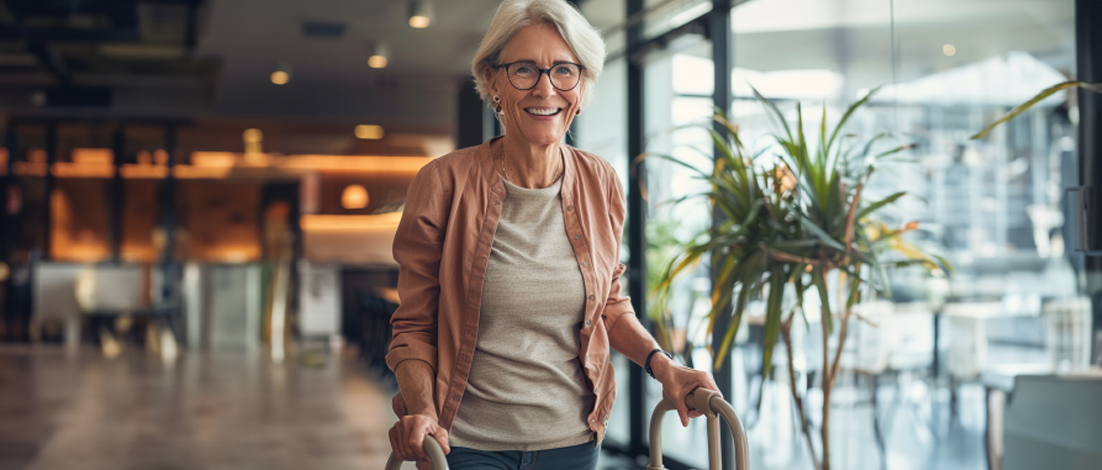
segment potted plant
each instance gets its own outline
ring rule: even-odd
[[[790,329],[809,324],[803,316],[804,295],[813,287],[819,298],[823,352],[821,380],[823,403],[818,455],[803,400],[794,383],[790,388],[811,457],[817,469],[830,470],[829,422],[831,398],[854,305],[872,290],[890,298],[887,277],[889,267],[917,264],[932,270],[948,268],[946,260],[927,254],[904,241],[900,235],[917,227],[916,221],[894,229],[874,218],[878,210],[905,195],[901,191],[876,201],[863,201],[862,192],[878,161],[912,147],[905,144],[877,154],[872,151],[883,136],[862,140],[840,132],[854,112],[868,101],[875,90],[849,107],[834,130],[828,130],[825,103],[817,143],[810,143],[805,135],[802,111],[797,104],[795,122],[789,123],[775,105],[754,90],[778,131],[772,136],[777,144],[751,155],[740,140],[738,128],[718,109],[713,118],[722,132],[708,126],[719,154],[711,171],[701,171],[672,157],[662,157],[698,172],[711,188],[697,196],[707,198],[716,214],[722,214],[722,219],[684,246],[667,266],[653,293],[656,307],[653,311],[660,335],[668,338],[671,316],[668,308],[673,280],[702,261],[709,260],[715,277],[711,293],[712,308],[707,317],[709,333],[722,315],[731,317],[719,349],[712,352],[717,368],[727,357],[750,300],[764,300],[765,308],[762,373],[766,379],[772,374],[773,350],[779,339],[786,340],[789,377],[794,375]],[[831,352],[828,340],[837,329],[836,349]]]

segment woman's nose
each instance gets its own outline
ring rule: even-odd
[[[551,82],[550,72],[543,72],[540,76],[536,85],[533,89],[533,94],[537,96],[546,98],[552,96],[557,92]]]

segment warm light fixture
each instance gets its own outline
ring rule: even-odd
[[[277,64],[277,69],[271,73],[270,79],[273,84],[280,85],[285,85],[291,80],[292,72],[290,65],[286,62],[282,61]]]
[[[349,210],[366,208],[369,201],[369,196],[367,190],[361,185],[355,183],[344,188],[341,198],[341,204],[343,208]]]
[[[385,68],[388,64],[388,49],[384,43],[376,41],[373,46],[370,57],[368,59],[368,65],[372,68],[380,69]]]
[[[954,56],[956,52],[956,47],[952,44],[945,44],[943,47],[943,51],[944,55],[949,56]]]
[[[263,132],[260,130],[255,128],[251,128],[243,131],[243,140],[246,154],[251,154],[262,153]]]
[[[385,134],[383,127],[376,125],[356,125],[354,132],[356,137],[363,140],[378,140],[383,138]]]
[[[432,23],[433,17],[433,4],[427,0],[412,0],[410,3],[409,25],[414,28],[421,29],[426,28]]]

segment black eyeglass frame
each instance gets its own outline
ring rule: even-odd
[[[573,90],[582,82],[582,74],[586,68],[583,64],[568,62],[556,62],[552,67],[544,69],[539,68],[533,61],[525,60],[508,63],[494,65],[494,69],[506,69],[506,75],[509,82],[514,88],[523,91],[531,90],[537,86],[543,75],[547,75],[549,79],[549,83],[556,89],[564,92]],[[518,64],[531,64],[539,73],[535,82],[531,87],[526,88],[522,88],[513,83],[511,76],[508,71],[508,67]],[[578,67],[579,71],[578,81],[570,88],[562,88],[556,85],[551,77],[550,72],[553,68],[562,65],[573,65]]]

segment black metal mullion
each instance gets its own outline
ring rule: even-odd
[[[714,77],[713,106],[725,113],[730,109],[733,99],[733,93],[731,89],[733,61],[732,57],[733,37],[731,16],[732,0],[713,0],[713,6],[708,18],[708,35],[712,45],[712,54]],[[712,372],[722,394],[726,397],[733,397],[733,378],[730,355]],[[729,304],[719,311],[723,312],[716,318],[712,340],[712,351],[719,351],[730,322],[730,317],[726,313],[730,308]],[[733,468],[734,463],[733,437],[728,427],[722,425],[721,430],[722,462],[723,468]],[[713,209],[712,231],[718,230],[725,218],[721,210]],[[711,266],[711,281],[713,285],[717,282],[719,271],[718,266]],[[715,131],[726,136],[727,130],[723,124],[714,122]],[[719,159],[722,154],[721,148],[717,145],[714,149],[713,158]]]
[[[8,208],[11,203],[8,199],[10,195],[10,189],[15,182],[14,169],[14,163],[19,153],[18,146],[18,128],[16,122],[13,120],[8,123],[6,142],[6,146],[8,154],[5,164],[4,176],[0,180],[0,199],[3,203],[3,207],[0,207],[0,244],[0,262],[9,262],[14,252],[15,238],[15,222],[16,218],[14,214],[10,214]]]
[[[179,302],[176,295],[177,269],[174,257],[176,239],[175,235],[177,222],[176,205],[177,194],[176,181],[173,170],[177,162],[176,139],[176,125],[167,123],[164,128],[164,149],[167,154],[167,173],[161,188],[161,199],[160,216],[164,238],[164,243],[162,255],[162,286],[161,299],[165,306],[170,308],[169,314],[179,313]]]
[[[1102,198],[1102,144],[1097,135],[1102,126],[1102,95],[1082,90],[1078,94],[1079,124],[1079,164],[1080,184],[1090,201],[1091,210],[1085,214],[1087,240],[1082,244],[1096,251],[1102,243],[1102,216],[1096,205]],[[1102,83],[1102,30],[1096,26],[1102,21],[1102,3],[1097,0],[1076,0],[1075,5],[1078,80],[1091,83]],[[1085,261],[1087,280],[1087,294],[1092,298],[1093,336],[1092,360],[1097,360],[1102,354],[1102,257],[1096,252],[1088,252]],[[1069,214],[1068,220],[1079,220],[1080,214]],[[1077,212],[1085,209],[1077,208]]]
[[[119,123],[113,134],[112,147],[114,170],[109,193],[109,214],[111,227],[110,250],[111,259],[115,263],[121,263],[121,250],[123,235],[123,216],[124,186],[121,169],[125,161],[125,127]]]
[[[43,212],[45,216],[43,223],[42,253],[40,260],[52,260],[52,231],[53,227],[52,214],[52,198],[56,183],[56,178],[52,171],[58,156],[58,122],[51,121],[46,124],[46,140],[45,144],[47,157],[44,179],[45,189]]]
[[[627,149],[629,157],[628,180],[628,243],[630,256],[628,261],[629,291],[633,306],[644,326],[649,326],[646,311],[646,243],[645,234],[647,203],[643,196],[646,179],[645,162],[633,163],[634,157],[643,153],[645,136],[643,74],[643,64],[629,57],[626,62],[627,72]],[[648,453],[645,437],[647,422],[645,403],[645,376],[641,368],[632,366],[629,370],[629,433],[628,452],[636,456]],[[642,42],[642,24],[635,24],[627,29],[627,47],[630,51]],[[643,0],[627,0],[625,14],[629,18],[643,10]]]

